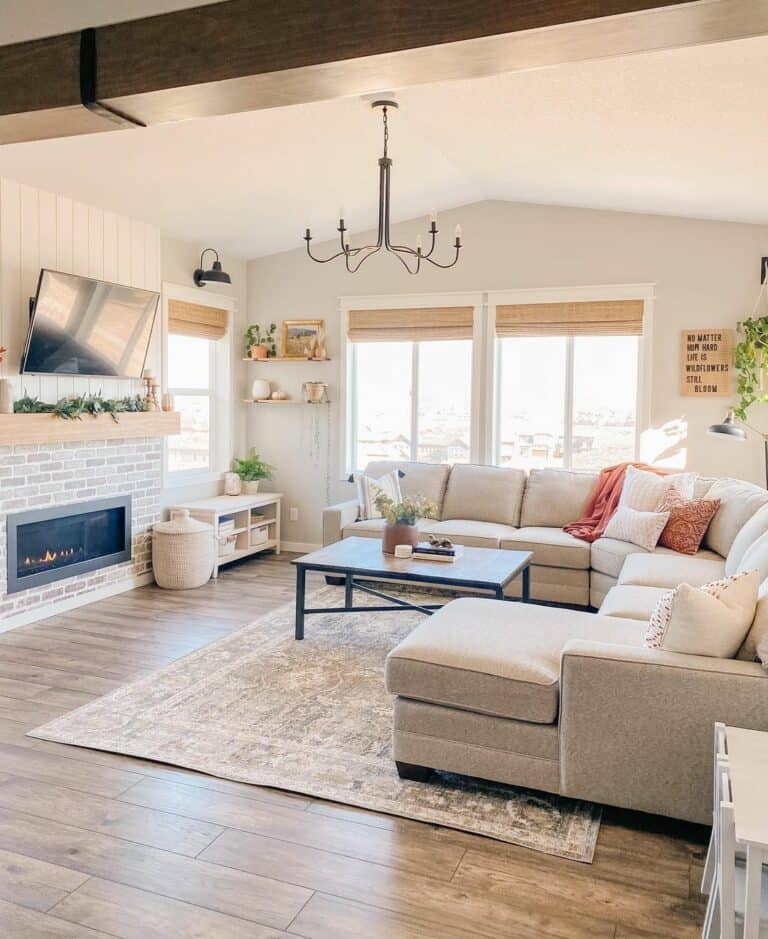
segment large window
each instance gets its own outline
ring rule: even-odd
[[[181,434],[167,438],[166,455],[166,468],[170,477],[180,482],[208,475],[216,475],[226,468],[229,443],[229,425],[230,371],[229,314],[227,309],[194,303],[187,299],[188,291],[178,287],[179,296],[166,296],[167,328],[165,351],[165,388],[173,395],[175,408],[181,415]]]
[[[470,428],[472,374],[472,340],[438,340],[432,341],[355,342],[352,346],[353,365],[352,410],[352,467],[362,469],[369,461],[383,459],[415,460],[439,463],[469,462],[471,449]]]
[[[526,468],[548,467],[593,470],[638,457],[638,425],[647,422],[648,402],[640,386],[639,367],[651,368],[642,337],[649,328],[653,293],[651,284],[620,287],[525,289],[484,293],[342,299],[346,335],[341,439],[343,474],[377,460],[412,460],[437,463],[474,462]]]
[[[499,339],[497,402],[498,417],[496,459],[497,464],[527,467],[565,467],[579,469],[598,469],[621,461],[634,459],[636,454],[637,384],[639,341],[637,336],[610,335],[598,336],[515,337]]]

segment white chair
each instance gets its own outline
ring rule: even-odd
[[[704,939],[736,939],[743,936],[746,881],[745,864],[738,858],[735,834],[734,811],[728,765],[720,759],[717,787],[720,799],[717,823],[716,860],[703,932]],[[768,869],[764,866],[762,871],[760,925],[758,934],[761,939],[768,939]]]

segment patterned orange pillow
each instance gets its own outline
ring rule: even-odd
[[[659,539],[658,544],[684,554],[692,555],[697,552],[710,523],[722,501],[718,499],[685,500],[673,488],[667,492],[658,510],[670,512],[668,521]]]

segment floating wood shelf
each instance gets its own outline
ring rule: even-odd
[[[176,412],[158,412],[120,413],[117,422],[107,413],[96,416],[84,415],[81,420],[65,420],[50,414],[0,414],[0,445],[57,443],[76,442],[91,440],[163,437],[180,433],[180,414]]]
[[[270,405],[301,405],[313,407],[326,405],[330,403],[329,401],[313,403],[298,399],[241,399],[243,403],[247,404]]]
[[[243,361],[259,363],[278,362],[311,363],[319,363],[332,361],[328,357],[321,359],[314,359],[291,356],[273,356],[265,359],[254,359],[250,357],[243,357]]]

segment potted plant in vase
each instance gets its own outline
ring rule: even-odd
[[[393,554],[397,545],[409,545],[414,547],[418,544],[419,534],[417,523],[417,519],[433,516],[436,512],[436,506],[432,501],[422,496],[404,497],[398,503],[382,492],[375,498],[375,505],[385,519],[385,525],[382,540],[382,549],[384,553]]]
[[[253,324],[248,327],[245,334],[245,343],[246,355],[253,359],[262,360],[276,356],[276,344],[275,333],[277,328],[275,323],[271,323],[269,327],[262,330],[259,324]]]
[[[260,481],[264,479],[271,480],[274,467],[261,460],[257,452],[253,451],[250,457],[233,460],[233,470],[240,478],[243,484],[243,492],[249,495],[257,493]]]

